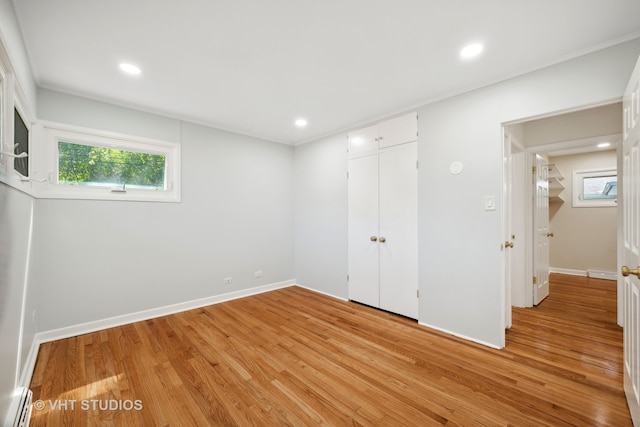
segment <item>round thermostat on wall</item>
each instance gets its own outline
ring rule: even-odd
[[[458,161],[454,161],[456,162],[451,163],[449,169],[451,174],[456,175],[460,174],[462,172],[463,168],[463,163]]]

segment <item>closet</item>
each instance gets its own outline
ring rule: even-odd
[[[417,202],[417,115],[412,113],[349,133],[348,138],[349,155],[348,166],[348,259],[349,299],[388,311],[418,319]]]

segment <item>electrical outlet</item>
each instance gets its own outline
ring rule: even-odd
[[[226,277],[223,280],[225,285],[226,284],[231,284],[233,282],[233,278],[231,277]]]
[[[261,270],[257,270],[259,271],[255,271],[254,276],[255,278],[259,278],[263,277],[263,271]]]

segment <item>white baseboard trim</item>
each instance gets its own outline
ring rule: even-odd
[[[40,342],[37,335],[35,335],[31,344],[29,352],[19,379],[19,386],[29,388],[31,380],[35,367],[39,350]]]
[[[549,271],[552,273],[556,273],[570,275],[585,277],[605,279],[606,280],[617,280],[617,276],[616,272],[612,272],[595,270],[579,270],[550,267]]]
[[[501,349],[504,348],[484,341],[480,340],[461,334],[457,333],[441,328],[419,321],[418,324],[425,327],[441,332],[469,341],[496,349]]]
[[[570,275],[585,277],[587,277],[587,271],[582,270],[566,269],[562,268],[550,267],[549,269],[550,273],[556,273]]]
[[[596,278],[608,280],[617,280],[617,274],[616,272],[612,272],[595,270],[588,270],[587,272],[587,276],[591,278]]]
[[[297,283],[296,282],[295,286],[311,291],[317,293],[333,298],[346,302],[350,301],[346,298],[344,298],[328,293],[312,288],[301,285]]]
[[[36,334],[35,338],[38,344],[76,336],[101,330],[164,316],[219,303],[246,297],[287,287],[295,285],[295,279],[271,284],[213,296],[171,305],[113,317],[43,332]]]

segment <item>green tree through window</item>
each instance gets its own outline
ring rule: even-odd
[[[58,144],[59,169],[58,180],[61,184],[110,186],[122,186],[161,190],[165,189],[165,172],[166,156],[111,148],[77,144],[61,141]]]

